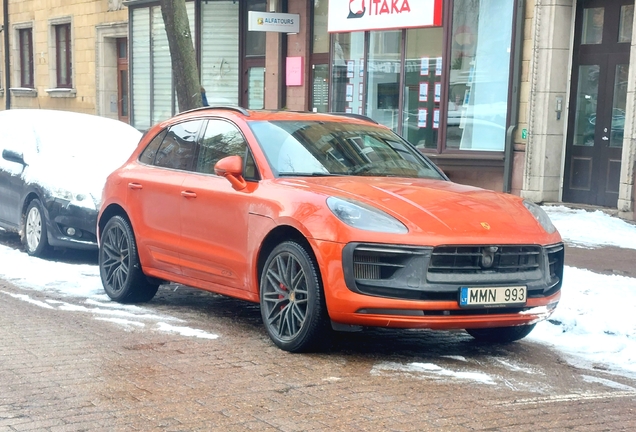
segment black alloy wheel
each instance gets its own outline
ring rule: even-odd
[[[159,285],[151,283],[142,272],[137,250],[134,234],[129,222],[121,216],[114,216],[107,223],[102,234],[99,251],[99,263],[100,275],[105,292],[112,300],[122,303],[146,302],[152,299],[156,293]]]
[[[260,281],[260,301],[262,318],[271,340],[281,349],[292,352],[304,352],[323,348],[328,341],[329,331],[327,314],[323,291],[318,275],[316,263],[303,246],[293,241],[288,241],[280,244],[271,252],[265,264]]]

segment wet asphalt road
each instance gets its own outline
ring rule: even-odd
[[[208,430],[233,431],[314,431],[533,430],[636,430],[636,377],[608,370],[604,365],[577,363],[548,347],[526,340],[506,345],[483,345],[461,332],[403,331],[380,329],[337,335],[330,351],[317,354],[288,354],[271,344],[260,321],[259,306],[184,287],[164,286],[153,300],[144,306],[144,327],[108,321],[88,307],[84,298],[69,298],[54,292],[27,291],[0,279],[0,431],[156,430],[175,431]],[[160,323],[170,319],[170,325],[202,330],[219,338],[201,339],[158,330]],[[95,263],[96,254],[66,253],[56,258],[66,262]],[[1,235],[0,242],[18,247],[7,235]]]

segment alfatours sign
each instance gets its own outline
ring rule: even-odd
[[[442,0],[329,0],[328,25],[329,32],[346,32],[370,30],[399,29],[404,28],[442,26]]]
[[[253,11],[248,11],[248,30],[251,31],[274,32],[291,33],[299,33],[299,28],[300,18],[298,14],[278,13],[273,13]]]

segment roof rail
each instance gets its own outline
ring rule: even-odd
[[[378,122],[371,118],[367,116],[359,114],[340,112],[331,112],[327,114],[333,115],[344,116],[358,119],[374,123],[375,124],[379,124]]]
[[[218,109],[229,110],[235,111],[247,117],[250,116],[249,112],[244,108],[240,106],[236,105],[213,105],[209,106],[205,106],[192,109],[178,113],[178,115],[204,110],[214,109]]]

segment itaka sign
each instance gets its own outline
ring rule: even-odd
[[[328,25],[328,32],[345,32],[423,27],[442,26],[442,0],[329,0]]]

